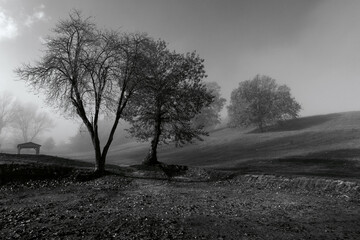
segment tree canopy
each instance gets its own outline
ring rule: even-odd
[[[195,52],[184,54],[179,54],[168,50],[167,45],[164,41],[159,40],[150,42],[147,49],[146,58],[148,63],[144,72],[146,75],[142,88],[136,93],[140,97],[134,98],[136,102],[129,120],[133,125],[128,131],[140,140],[147,140],[151,139],[151,146],[149,152],[144,161],[147,164],[153,164],[157,162],[157,157],[156,153],[158,144],[173,140],[178,145],[189,142],[194,138],[200,139],[200,135],[206,135],[206,132],[200,127],[194,127],[191,123],[191,119],[195,117],[203,107],[208,106],[212,101],[213,96],[207,91],[206,86],[201,80],[206,76],[203,61]]]
[[[48,104],[62,110],[66,116],[72,117],[77,116],[81,118],[91,137],[95,152],[96,163],[95,168],[96,172],[100,173],[104,171],[106,157],[119,121],[129,100],[142,79],[141,71],[143,64],[141,54],[148,38],[145,34],[133,34],[121,33],[109,30],[100,30],[95,24],[91,18],[83,18],[77,10],[70,13],[69,19],[61,20],[52,31],[45,44],[45,52],[41,59],[33,64],[25,64],[16,70],[19,77],[36,90],[45,94]],[[113,118],[113,125],[102,150],[100,144],[98,124],[99,118],[106,116]]]
[[[200,128],[193,128],[190,121],[201,109],[212,101],[212,95],[206,91],[205,85],[201,81],[205,76],[203,61],[196,53],[179,54],[169,51],[165,42],[161,40],[156,41],[142,33],[131,34],[99,29],[91,18],[83,18],[78,11],[72,11],[67,19],[59,21],[46,41],[44,54],[40,60],[33,64],[25,64],[16,70],[17,75],[36,91],[44,93],[48,104],[59,109],[68,117],[79,117],[90,134],[95,153],[95,172],[102,174],[105,169],[105,160],[118,125],[121,118],[130,120],[133,125],[130,132],[139,138],[146,139],[152,136],[153,142],[151,149],[155,149],[159,141],[174,140],[178,145],[207,133]],[[103,145],[100,144],[102,137],[99,127],[99,121],[104,118],[113,120],[109,134]]]
[[[300,104],[291,96],[290,88],[285,85],[278,85],[275,79],[265,76],[257,75],[251,80],[240,82],[239,87],[232,91],[230,105],[228,106],[229,126],[233,127],[242,126],[255,125],[259,127],[260,131],[264,131],[264,127],[277,121],[281,120],[285,120],[298,117],[298,114],[301,108]]]

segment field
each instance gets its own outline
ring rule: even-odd
[[[78,160],[48,156],[0,154],[0,239],[360,239],[360,233],[360,133],[360,112],[351,112],[298,119],[272,128],[265,133],[258,133],[252,129],[220,129],[213,132],[201,142],[181,148],[163,146],[160,150],[160,161],[167,163],[157,167],[145,167],[138,165],[146,152],[147,144],[130,143],[115,147],[110,153],[107,169],[110,173],[102,178],[90,179],[88,173],[93,168],[91,153],[79,153],[70,157]]]
[[[359,162],[360,156],[360,112],[348,112],[333,114],[307,117],[289,121],[280,126],[276,126],[263,133],[259,133],[252,129],[234,129],[224,128],[211,132],[209,137],[204,137],[204,141],[179,148],[169,145],[162,146],[159,150],[159,161],[169,164],[176,164],[224,170],[240,171],[246,173],[284,174],[326,175],[344,177],[360,177],[360,171],[355,170],[360,168]],[[141,143],[131,142],[126,144],[113,147],[107,159],[108,163],[121,166],[141,163],[149,147],[149,143]],[[83,153],[71,154],[63,156],[86,161],[93,162],[93,151]]]

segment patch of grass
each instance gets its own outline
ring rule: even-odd
[[[328,115],[303,118],[289,121],[286,126],[280,127],[272,132],[249,134],[249,130],[243,129],[224,129],[214,132],[202,142],[184,147],[179,149],[163,149],[159,155],[161,160],[170,164],[178,164],[194,166],[231,169],[232,168],[236,169],[243,163],[252,160],[290,158],[301,156],[312,158],[317,158],[322,155],[327,158],[350,159],[356,159],[360,160],[360,146],[359,142],[360,136],[360,112],[348,112],[350,113],[332,114]]]
[[[53,165],[69,167],[93,167],[94,165],[93,163],[85,162],[86,161],[74,160],[55,156],[45,155],[22,154],[20,155],[16,154],[12,154],[0,153],[0,163],[8,163],[8,164],[13,162],[20,163],[33,163],[49,165]]]
[[[67,167],[63,167],[50,165],[26,164],[2,164],[0,167],[0,185],[8,182],[12,182],[16,181],[25,182],[31,180],[59,179],[60,178],[68,177],[73,173],[73,168]]]
[[[53,156],[46,155],[8,154],[0,153],[0,183],[3,183],[13,181],[24,181],[33,180],[50,179],[67,177],[71,176],[75,181],[89,181],[101,177],[93,173],[94,164],[85,161],[75,160]],[[120,173],[119,169],[125,170],[124,169],[116,165],[107,164],[105,175],[113,173]]]
[[[308,158],[312,158],[331,159],[355,159],[353,160],[359,159],[360,155],[360,149],[356,148],[346,148],[344,149],[328,150],[311,153],[308,154],[304,157]]]
[[[288,120],[286,121],[281,121],[276,124],[272,126],[269,126],[265,128],[265,132],[276,132],[293,131],[297,131],[306,129],[320,125],[330,121],[339,117],[341,117],[341,114],[337,113],[333,114],[332,114],[313,116],[300,118]],[[260,129],[255,129],[251,131],[249,132],[251,133],[260,133]]]
[[[135,171],[139,171],[146,176],[152,176],[157,178],[162,175],[161,174],[161,173],[165,174],[166,178],[170,179],[176,176],[180,176],[185,174],[187,172],[188,168],[187,166],[175,165],[170,165],[162,163],[159,163],[155,165],[142,165],[144,164],[131,165],[130,168],[137,170]]]

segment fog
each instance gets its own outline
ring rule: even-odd
[[[40,142],[52,137],[57,145],[68,144],[78,132],[80,123],[79,119],[67,119],[61,113],[46,105],[42,96],[17,79],[14,69],[25,63],[34,63],[42,54],[44,40],[58,21],[67,17],[70,10],[74,8],[80,9],[85,16],[93,16],[99,26],[122,31],[146,32],[155,38],[161,38],[168,42],[171,49],[181,52],[197,51],[201,57],[205,59],[205,66],[208,77],[206,81],[218,83],[221,87],[221,95],[229,101],[231,91],[238,86],[239,82],[253,78],[257,74],[265,74],[290,87],[293,95],[302,106],[301,116],[358,110],[360,99],[359,90],[360,34],[358,30],[360,2],[355,0],[336,1],[292,0],[231,0],[223,1],[207,0],[189,1],[145,0],[104,1],[87,0],[73,1],[69,0],[48,2],[15,0],[9,1],[1,0],[0,8],[0,92],[9,91],[22,103],[32,103],[51,116],[55,127],[43,133]],[[1,138],[8,137],[13,133],[3,132]],[[221,114],[226,119],[226,107]],[[14,139],[8,146],[16,144]]]

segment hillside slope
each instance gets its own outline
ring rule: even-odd
[[[343,159],[354,159],[356,160],[360,158],[360,112],[348,112],[344,113],[340,113],[300,118],[288,121],[280,126],[270,127],[266,133],[259,133],[254,129],[232,129],[226,128],[214,131],[201,142],[179,148],[175,148],[171,145],[163,146],[159,149],[159,160],[171,164],[179,164],[210,167],[224,169],[235,169],[247,162],[257,160],[267,160],[283,158],[295,158],[322,159],[336,158]],[[129,143],[122,145],[113,147],[108,157],[108,163],[121,165],[134,164],[140,163],[147,151],[148,143]],[[88,152],[70,156],[79,159],[89,160],[93,159],[93,152]]]

